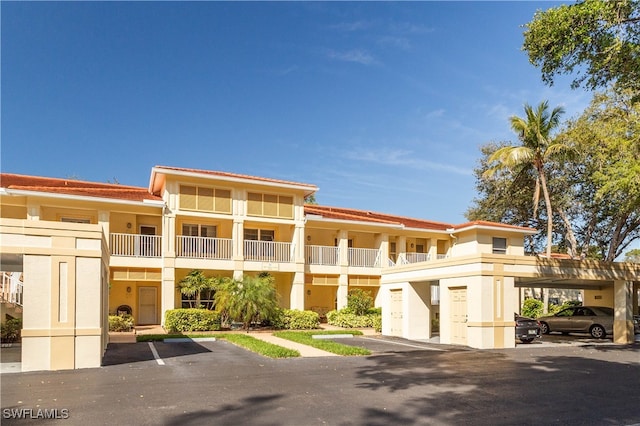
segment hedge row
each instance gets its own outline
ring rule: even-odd
[[[165,328],[170,332],[201,331],[217,331],[221,329],[221,319],[218,312],[205,309],[191,308],[187,309],[180,309],[168,310],[165,315]]]
[[[319,328],[320,320],[318,313],[311,311],[303,311],[299,310],[283,309],[280,313],[277,318],[272,321],[274,328],[294,330],[302,330]]]

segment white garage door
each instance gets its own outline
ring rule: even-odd
[[[402,296],[402,289],[396,290],[390,290],[390,335],[395,336],[402,336],[402,321],[403,317]]]

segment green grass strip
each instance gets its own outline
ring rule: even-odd
[[[334,331],[306,331],[302,332],[296,331],[282,331],[274,333],[274,336],[289,340],[339,355],[347,356],[358,355],[371,355],[370,351],[364,348],[360,347],[341,344],[330,340],[314,339],[311,337],[314,335],[346,334],[361,335],[362,332],[355,330],[338,330]]]
[[[286,348],[263,341],[246,334],[232,333],[227,334],[223,333],[219,334],[160,334],[136,335],[137,342],[146,342],[163,341],[164,339],[179,338],[192,338],[213,337],[217,339],[223,339],[251,351],[270,358],[283,358],[300,357],[299,351]]]
[[[286,348],[267,342],[255,338],[245,334],[227,334],[225,335],[215,336],[222,338],[251,351],[272,358],[283,358],[300,357],[300,353],[299,351]]]

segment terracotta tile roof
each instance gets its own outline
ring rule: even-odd
[[[453,227],[453,225],[445,223],[425,220],[374,212],[347,208],[312,205],[306,204],[304,208],[306,214],[311,214],[320,215],[326,218],[367,222],[402,225],[406,227],[422,229],[437,230],[443,231]]]
[[[523,231],[535,231],[535,229],[511,225],[484,221],[478,221],[470,222],[458,225],[447,223],[425,220],[381,213],[347,208],[322,206],[306,204],[304,207],[305,214],[320,215],[325,218],[341,220],[349,220],[365,222],[391,224],[403,225],[408,228],[442,231],[452,230],[458,230],[470,227],[479,226],[488,226],[507,229]]]
[[[69,179],[51,178],[23,175],[4,173],[0,173],[0,187],[8,189],[31,191],[59,194],[105,198],[109,198],[130,201],[138,201],[147,200],[162,201],[161,197],[155,196],[149,193],[147,188],[113,184],[91,182]]]
[[[276,179],[240,174],[221,171],[202,170],[198,169],[163,166],[158,165],[154,167],[157,169],[194,173],[212,176],[225,177],[230,178],[251,180],[264,182],[302,186],[317,190],[317,186],[310,184]]]

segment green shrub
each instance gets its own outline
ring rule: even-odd
[[[349,290],[347,297],[347,309],[356,315],[361,316],[366,314],[369,309],[373,306],[373,298],[370,292],[357,288]]]
[[[381,313],[379,314],[370,314],[370,315],[372,319],[372,325],[376,332],[381,332],[382,330],[382,317]]]
[[[318,313],[311,311],[307,311],[284,309],[279,314],[273,321],[273,327],[281,329],[301,330],[308,329],[315,329],[319,328],[320,320]]]
[[[327,313],[327,320],[328,324],[345,328],[354,328],[373,327],[372,316],[364,315],[357,315],[353,313],[347,308],[337,311],[331,311]]]
[[[131,331],[134,326],[134,319],[132,315],[128,314],[124,314],[120,315],[109,315],[108,319],[110,332],[126,332]]]
[[[21,336],[22,322],[22,318],[13,318],[9,319],[0,325],[0,337],[2,342],[11,343],[19,341]]]
[[[173,332],[198,331],[216,331],[221,329],[220,314],[217,312],[205,309],[189,308],[187,309],[180,309],[168,310],[165,315],[165,327],[168,331]]]
[[[533,318],[537,318],[542,315],[543,309],[543,302],[539,300],[531,298],[527,298],[523,303],[521,311],[521,315],[525,317]]]

